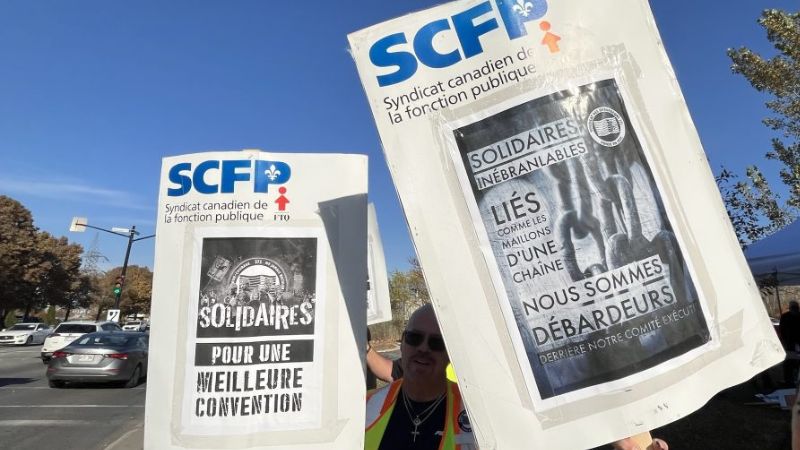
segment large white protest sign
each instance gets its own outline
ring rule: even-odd
[[[388,277],[380,232],[378,226],[377,214],[375,210],[374,204],[370,203],[368,207],[368,270],[369,288],[367,294],[367,323],[370,325],[389,321],[392,319]]]
[[[164,159],[159,207],[153,298],[150,360],[146,412],[145,448],[159,449],[174,448],[360,448],[363,440],[364,380],[359,349],[366,319],[365,275],[367,271],[366,157],[354,155],[304,154],[279,154],[246,151],[189,154]]]
[[[783,354],[737,243],[646,2],[635,0],[613,1],[475,0],[454,2],[368,28],[348,37],[383,144],[481,448],[586,448],[642,432],[688,415],[721,389],[743,381],[783,359]]]

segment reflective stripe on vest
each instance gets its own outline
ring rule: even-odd
[[[402,383],[402,378],[370,395],[367,400],[366,428],[365,433],[365,450],[378,450],[390,418],[395,406]],[[470,448],[470,446],[462,446],[456,437],[460,430],[458,426],[458,417],[462,410],[462,402],[457,384],[448,382],[448,394],[446,398],[446,420],[442,438],[438,450],[460,450],[464,448]]]

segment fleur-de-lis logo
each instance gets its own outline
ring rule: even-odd
[[[533,4],[529,1],[521,0],[517,0],[515,5],[511,8],[523,17],[528,17],[530,13],[533,8]]]
[[[272,163],[269,168],[266,172],[267,177],[271,180],[269,181],[275,181],[275,180],[281,173],[281,171],[276,169],[276,166]]]

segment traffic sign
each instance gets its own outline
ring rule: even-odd
[[[120,309],[109,309],[107,312],[107,321],[119,322],[120,316]]]

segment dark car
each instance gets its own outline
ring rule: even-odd
[[[134,388],[147,371],[148,351],[148,337],[147,333],[129,332],[94,332],[79,337],[69,345],[54,352],[48,364],[47,375],[50,387],[59,388],[64,386],[65,382],[124,382],[126,388]]]

